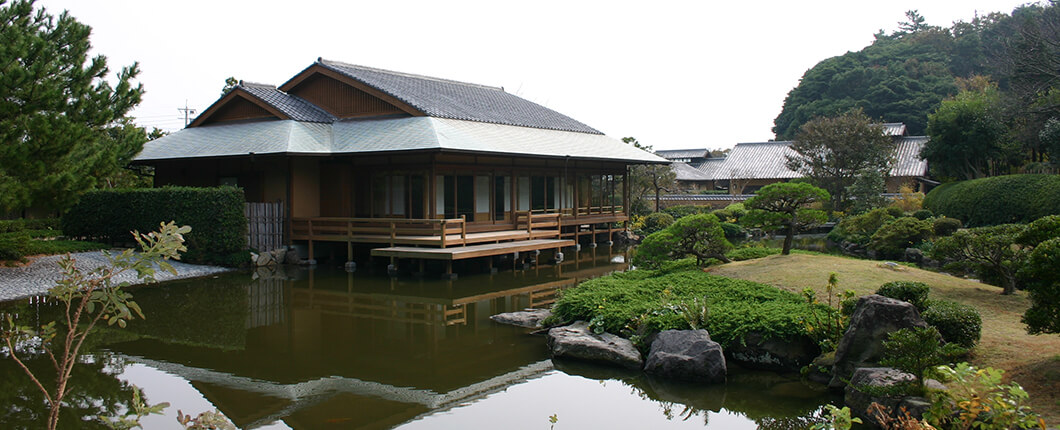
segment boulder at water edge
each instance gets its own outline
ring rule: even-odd
[[[639,370],[643,364],[642,356],[629,340],[620,337],[609,333],[596,334],[591,331],[587,322],[579,321],[569,326],[551,328],[548,332],[547,339],[548,345],[553,357],[569,358],[613,365],[635,370]]]
[[[551,311],[546,309],[525,309],[524,311],[510,312],[490,316],[491,320],[498,323],[512,325],[529,328],[538,328],[542,326],[542,321],[552,315]]]
[[[915,384],[917,379],[914,375],[891,368],[881,367],[866,367],[857,369],[853,374],[845,390],[844,401],[854,415],[860,417],[867,424],[879,427],[884,427],[880,421],[880,413],[884,417],[897,418],[907,413],[912,418],[920,419],[930,405],[926,398],[901,395],[903,385]],[[870,408],[873,403],[880,404],[874,410]]]
[[[758,332],[751,332],[744,336],[743,342],[736,342],[726,349],[727,356],[733,361],[744,367],[755,369],[775,371],[798,371],[803,367],[811,363],[816,356],[820,354],[820,348],[813,340],[805,336],[797,336],[785,339],[779,338],[769,338]]]
[[[883,348],[882,343],[890,333],[900,329],[918,327],[923,328],[927,326],[914,306],[906,302],[873,294],[860,298],[850,319],[849,326],[836,349],[833,377],[829,384],[830,388],[842,388],[857,368],[874,366],[882,357]]]
[[[712,340],[706,330],[667,330],[658,334],[652,344],[645,368],[645,372],[656,376],[678,380],[711,383],[724,383],[726,378],[726,362],[721,346]]]

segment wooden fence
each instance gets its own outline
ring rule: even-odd
[[[245,214],[248,221],[248,230],[247,241],[248,247],[264,252],[285,246],[284,235],[284,207],[281,202],[275,203],[245,203]]]

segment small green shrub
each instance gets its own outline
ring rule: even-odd
[[[723,231],[726,238],[731,239],[737,239],[745,237],[747,233],[745,229],[741,225],[727,222],[722,222],[721,227]]]
[[[643,219],[643,226],[637,234],[648,235],[664,229],[673,224],[675,218],[669,214],[664,212],[658,212],[647,215]]]
[[[748,212],[742,203],[735,203],[729,205],[722,209],[711,212],[723,222],[727,222],[738,223],[741,218]]]
[[[231,187],[203,188],[181,187],[166,187],[162,188],[92,191],[82,196],[80,201],[64,215],[62,229],[69,236],[114,243],[127,241],[130,231],[155,231],[162,222],[173,221],[180,225],[189,225],[194,229],[185,237],[188,250],[182,257],[186,262],[213,264],[231,264],[230,257],[244,250],[246,242],[247,221],[244,215],[244,197],[242,189]]]
[[[663,209],[662,212],[670,215],[673,220],[679,219],[686,216],[703,213],[711,213],[711,207],[707,206],[689,205],[677,205],[669,207]]]
[[[926,371],[940,365],[951,364],[968,352],[962,348],[948,347],[941,344],[942,337],[936,327],[927,327],[925,328],[906,328],[891,332],[883,343],[883,354],[882,365],[895,368],[918,377],[918,386],[922,387]]]
[[[921,209],[913,212],[912,216],[920,220],[927,220],[934,217],[934,213],[930,210],[926,209]]]
[[[900,218],[906,216],[904,211],[900,208],[895,206],[889,206],[883,209],[887,214],[895,218]]]
[[[921,315],[926,323],[936,328],[946,342],[954,343],[966,348],[970,348],[976,345],[980,339],[982,322],[980,314],[974,307],[951,301],[929,300]]]
[[[741,261],[766,257],[767,256],[780,254],[781,250],[780,248],[765,247],[756,246],[758,247],[747,247],[734,249],[728,252],[726,255],[730,260],[737,261]]]
[[[1025,265],[1019,274],[1025,283],[1030,297],[1031,305],[1022,318],[1022,322],[1026,324],[1028,332],[1032,334],[1053,334],[1060,333],[1060,272],[1060,238],[1053,238],[1038,244],[1029,256]]]
[[[1041,243],[1054,238],[1060,237],[1060,215],[1050,215],[1038,219],[1027,225],[1025,230],[1018,236],[1016,240],[1019,244],[1027,246],[1036,246]]]
[[[921,282],[897,281],[892,281],[882,285],[876,290],[876,294],[886,297],[904,301],[914,305],[921,313],[925,310],[927,306],[930,287],[926,284]]]
[[[864,245],[868,244],[873,234],[885,224],[891,222],[896,218],[893,215],[889,214],[887,209],[879,208],[859,215],[843,218],[833,229],[827,237],[834,242],[840,243],[845,241]]]
[[[20,231],[25,230],[25,219],[14,219],[12,220],[0,220],[0,234],[5,233],[11,233]]]
[[[934,235],[937,237],[943,237],[952,235],[962,227],[962,223],[959,219],[944,217],[939,217],[934,220],[932,226]]]
[[[933,232],[931,222],[922,220],[912,217],[903,217],[881,226],[871,237],[868,247],[877,251],[885,258],[897,258],[902,256],[906,248],[912,247],[930,238]]]
[[[1004,370],[990,368],[978,369],[963,362],[951,367],[946,365],[935,368],[932,376],[947,385],[947,390],[933,390],[929,393],[931,405],[924,415],[924,420],[935,428],[944,429],[952,428],[967,429],[1014,429],[1047,428],[1046,424],[1040,416],[1034,413],[1028,404],[1029,396],[1025,390],[1016,383],[1002,384]]]
[[[25,230],[59,230],[61,226],[60,218],[42,218],[40,219],[24,219],[0,220],[0,234],[17,232]]]
[[[932,210],[934,213],[960,219],[966,226],[973,227],[995,225],[1009,223],[1028,223],[1044,216],[1060,214],[1060,176],[1027,174],[991,177],[944,184],[935,188],[925,196],[924,208]]]
[[[14,234],[6,234],[0,237],[0,261],[21,261],[25,255],[30,255],[30,245],[31,239],[29,235],[22,232]]]

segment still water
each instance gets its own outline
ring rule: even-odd
[[[147,317],[121,329],[102,329],[75,372],[71,407],[63,411],[63,428],[92,428],[84,417],[117,414],[131,398],[131,384],[142,388],[151,403],[170,402],[165,416],[151,416],[142,421],[147,429],[180,428],[175,419],[177,410],[192,414],[217,409],[240,428],[287,429],[552,429],[627,428],[802,429],[815,422],[824,403],[833,400],[818,386],[804,383],[795,375],[732,370],[725,386],[686,385],[652,379],[641,374],[574,362],[550,360],[543,337],[518,328],[494,324],[487,318],[496,313],[549,306],[560,290],[576,285],[579,281],[627,268],[624,252],[603,247],[569,254],[564,264],[465,276],[453,281],[396,277],[326,267],[231,273],[205,279],[177,281],[132,290]],[[40,396],[11,360],[2,359],[0,369],[0,428],[35,428],[46,415]],[[0,309],[30,323],[54,318],[56,306],[37,300],[0,304]],[[36,359],[30,365],[42,372],[49,366],[45,359]]]

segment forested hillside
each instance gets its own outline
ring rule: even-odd
[[[905,122],[912,135],[928,134],[929,115],[935,113],[943,100],[957,95],[959,91],[984,91],[984,81],[999,92],[987,111],[1004,131],[995,143],[997,163],[989,167],[995,172],[1042,160],[1053,136],[1042,132],[1050,118],[1060,118],[1060,8],[1047,4],[1022,6],[1009,14],[997,12],[977,17],[970,22],[958,22],[948,28],[930,25],[915,11],[909,12],[896,31],[886,34],[881,30],[872,44],[859,51],[824,60],[806,72],[799,85],[788,94],[773,129],[778,140],[791,140],[803,124],[816,116],[833,116],[854,108],[862,108],[869,117],[889,122]],[[1056,138],[1060,142],[1060,127],[1058,123]]]

